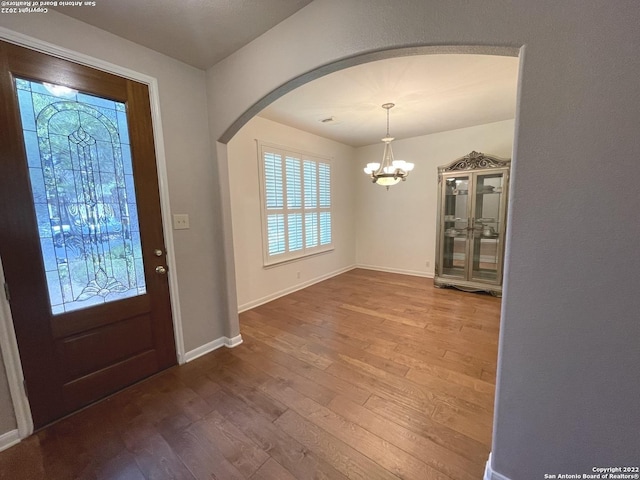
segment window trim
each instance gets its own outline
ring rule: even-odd
[[[275,144],[256,139],[259,180],[263,266],[265,268],[306,258],[319,254],[326,253],[334,250],[334,217],[333,200],[334,182],[331,173],[333,169],[333,158],[290,147]],[[267,210],[267,199],[264,158],[266,153],[272,153],[280,156],[282,168],[282,214],[284,218],[285,252],[276,254],[269,254],[268,222],[268,216],[274,214],[272,210]],[[287,195],[286,170],[286,157],[292,157],[300,160],[301,207],[290,209]],[[314,162],[316,170],[316,206],[312,208],[305,208],[304,183],[304,161]],[[302,249],[289,252],[289,242],[288,219],[289,211],[303,214],[302,227]],[[304,216],[305,211],[317,213],[318,231],[318,245],[313,247],[306,247],[306,228]],[[321,197],[319,164],[328,164],[330,169],[329,192],[329,207],[320,207],[320,201]],[[330,212],[331,242],[322,246],[319,228],[321,212]]]

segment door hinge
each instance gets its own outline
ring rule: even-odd
[[[8,283],[5,282],[4,284],[4,288],[5,296],[8,302],[11,300],[10,295]]]

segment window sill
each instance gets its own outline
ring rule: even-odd
[[[285,258],[276,260],[272,260],[263,264],[263,269],[268,269],[286,264],[292,263],[308,259],[317,256],[322,255],[333,252],[335,249],[334,245],[320,250],[319,250],[296,257],[292,258]]]

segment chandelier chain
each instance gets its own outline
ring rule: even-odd
[[[396,105],[393,103],[386,103],[381,106],[385,109],[386,109],[387,115],[387,126],[386,137],[389,138],[390,136],[390,109],[394,107]]]
[[[386,136],[388,137],[390,136],[389,127],[389,120],[390,116],[389,109],[387,109],[387,123]]]

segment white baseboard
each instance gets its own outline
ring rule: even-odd
[[[254,300],[238,306],[238,312],[241,313],[289,294],[333,277],[351,270],[358,267],[354,265],[349,266],[295,285],[271,294],[256,300]]]
[[[7,449],[16,444],[20,442],[21,438],[20,437],[19,430],[15,429],[0,435],[0,452]]]
[[[238,314],[269,302],[312,285],[357,268],[361,268],[370,270],[388,272],[428,278],[434,278],[433,272],[424,272],[411,270],[399,269],[370,265],[359,264],[349,266],[329,273],[279,291],[256,300],[254,300],[238,306]]]
[[[354,268],[359,268],[371,270],[378,271],[408,275],[412,276],[416,276],[428,278],[434,278],[434,273],[432,272],[417,271],[411,270],[401,269],[379,266],[363,264],[359,264]]]
[[[497,472],[493,471],[492,467],[491,466],[491,454],[490,452],[486,465],[483,480],[510,480],[509,478]]]
[[[238,335],[232,338],[222,337],[217,339],[188,352],[186,352],[184,358],[185,362],[189,362],[204,355],[224,346],[228,348],[232,348],[240,345],[243,341],[241,335]]]

